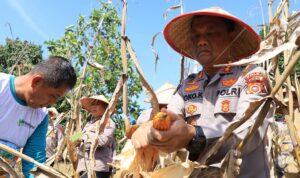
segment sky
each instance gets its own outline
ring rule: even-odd
[[[43,55],[45,59],[48,54],[44,41],[51,39],[58,39],[63,36],[65,28],[70,25],[75,24],[80,14],[82,15],[89,16],[93,8],[99,7],[99,0],[0,0],[0,44],[5,44],[5,38],[18,38],[32,42],[43,46]],[[155,46],[160,58],[158,62],[157,70],[155,70],[155,58],[151,49],[151,44],[152,38],[157,32],[161,32],[166,24],[173,18],[181,13],[179,9],[169,12],[167,18],[163,18],[164,12],[170,7],[179,4],[181,0],[127,0],[128,6],[126,28],[126,34],[129,38],[136,53],[147,80],[153,88],[155,90],[168,81],[177,87],[180,75],[180,56],[168,46],[161,34],[156,39]],[[256,31],[260,31],[260,25],[268,22],[268,0],[183,0],[183,12],[188,12],[213,6],[218,6],[223,8],[252,26]],[[300,7],[298,0],[290,0],[290,10],[295,10],[299,11]],[[112,4],[117,7],[121,18],[122,6],[121,0],[112,0]],[[144,102],[146,94],[142,94],[138,100],[139,103],[144,109],[150,106]],[[273,9],[274,13],[280,1],[280,0],[274,0]],[[191,72],[193,69],[194,62],[188,59]]]

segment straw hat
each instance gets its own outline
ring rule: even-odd
[[[59,113],[58,112],[56,108],[52,107],[51,108],[47,108],[48,112],[48,115],[51,117],[57,117]]]
[[[155,93],[158,99],[158,103],[161,104],[168,104],[173,94],[176,89],[176,87],[171,84],[167,82],[163,84],[160,88],[155,91]],[[150,102],[149,99],[146,99],[145,102]]]
[[[205,9],[196,11],[180,15],[176,17],[167,24],[164,30],[164,36],[169,45],[176,51],[181,54],[194,60],[193,53],[193,44],[191,40],[191,23],[194,16],[211,16],[220,17],[224,18],[229,19],[235,22],[234,31],[236,37],[231,44],[229,49],[232,57],[237,60],[243,58],[247,57],[253,54],[259,50],[261,40],[254,30],[248,25],[242,21],[238,18],[232,15],[226,11],[218,7],[213,7]]]
[[[95,95],[93,96],[88,96],[84,97],[81,99],[80,100],[81,104],[83,109],[88,110],[86,111],[90,112],[90,109],[92,105],[95,100],[101,101],[102,104],[107,105],[109,104],[109,101],[104,97],[106,96],[100,95]]]

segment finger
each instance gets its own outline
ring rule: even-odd
[[[236,167],[233,172],[235,176],[239,175],[240,173],[240,167]]]
[[[178,115],[171,111],[166,109],[167,108],[162,108],[161,111],[162,112],[168,113],[167,114],[170,118],[172,122],[178,119],[180,119],[180,117]]]
[[[238,158],[240,159],[236,159],[234,163],[236,167],[237,166],[241,166],[242,163],[242,159]]]
[[[234,150],[234,155],[236,158],[240,158],[241,156],[241,152],[237,150]]]
[[[151,128],[151,133],[149,137],[153,142],[166,142],[172,138],[171,129],[169,130],[164,131],[160,131],[154,128]]]

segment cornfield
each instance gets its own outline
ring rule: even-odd
[[[123,73],[112,97],[107,109],[102,118],[97,124],[97,134],[101,134],[107,121],[114,112],[118,98],[123,94],[123,113],[126,129],[126,144],[122,151],[114,158],[115,162],[112,164],[117,170],[113,177],[155,178],[160,177],[172,178],[193,177],[233,177],[230,159],[232,153],[228,152],[227,156],[224,159],[222,169],[209,169],[207,161],[231,136],[233,131],[249,119],[259,106],[263,107],[255,123],[250,130],[245,139],[236,145],[236,150],[241,151],[246,143],[257,130],[261,124],[270,106],[271,102],[275,102],[277,106],[276,111],[276,118],[284,118],[286,122],[286,126],[271,125],[268,132],[270,146],[269,150],[271,159],[271,172],[273,177],[277,177],[276,172],[275,161],[278,157],[282,163],[283,171],[286,177],[299,177],[300,173],[300,76],[296,72],[295,66],[299,64],[300,54],[300,10],[289,14],[289,0],[282,0],[277,7],[276,11],[272,13],[273,4],[273,0],[269,0],[268,5],[269,24],[262,27],[263,39],[260,50],[255,54],[249,58],[238,61],[228,65],[261,65],[268,73],[273,85],[271,93],[266,97],[258,101],[251,103],[241,120],[229,126],[224,135],[201,157],[197,161],[193,162],[187,159],[189,153],[185,150],[179,150],[170,154],[161,153],[157,150],[150,149],[139,150],[135,150],[130,142],[130,137],[137,127],[130,125],[127,117],[128,99],[127,82],[128,78],[127,59],[126,53],[129,53],[139,75],[147,94],[150,99],[153,110],[151,114],[152,119],[159,110],[158,101],[153,90],[144,75],[129,39],[125,33],[127,9],[127,1],[123,0],[123,10],[121,36],[121,52],[123,67]],[[75,132],[80,132],[82,117],[79,112],[80,108],[78,101],[81,96],[80,90],[83,86],[83,79],[88,66],[88,62],[84,67],[81,74],[79,86],[75,89],[76,93],[70,102],[72,103],[72,110],[68,113],[61,113],[56,120],[55,125],[63,120],[67,120],[65,135],[62,142],[58,145],[56,154],[48,159],[46,164],[42,164],[19,152],[15,151],[4,145],[0,144],[0,149],[33,163],[38,167],[34,172],[35,176],[56,177],[80,177],[76,170],[78,160],[75,146],[70,139]],[[94,178],[95,174],[93,170],[94,164],[94,156],[98,140],[96,138],[92,144],[90,152],[90,159],[93,163],[88,165],[88,177]],[[7,172],[14,178],[20,177],[20,170],[15,170],[4,160],[0,158],[0,167]],[[64,162],[59,162],[55,160],[55,155],[62,155]],[[157,61],[158,55],[155,51],[154,46],[155,35],[151,44]],[[169,8],[165,15],[169,11],[179,7],[179,6]],[[281,155],[282,151],[286,151],[286,156]],[[90,47],[90,56],[93,51]],[[183,76],[183,67],[180,75]],[[101,65],[97,63],[96,67]]]

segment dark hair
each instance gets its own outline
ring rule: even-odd
[[[71,89],[75,86],[77,78],[76,75],[75,71],[71,64],[66,58],[59,56],[51,56],[47,59],[49,60],[44,60],[34,66],[30,73],[35,74],[35,73],[39,73],[43,75],[44,79],[45,85],[50,87],[57,88],[62,87],[60,86],[66,85]]]
[[[228,32],[233,32],[235,28],[235,22],[233,20],[221,17],[215,16],[216,17],[222,19],[225,24]],[[196,20],[197,18],[201,18],[205,17],[201,15],[202,16],[198,15],[200,16],[193,16],[191,24],[192,27],[194,20]]]

